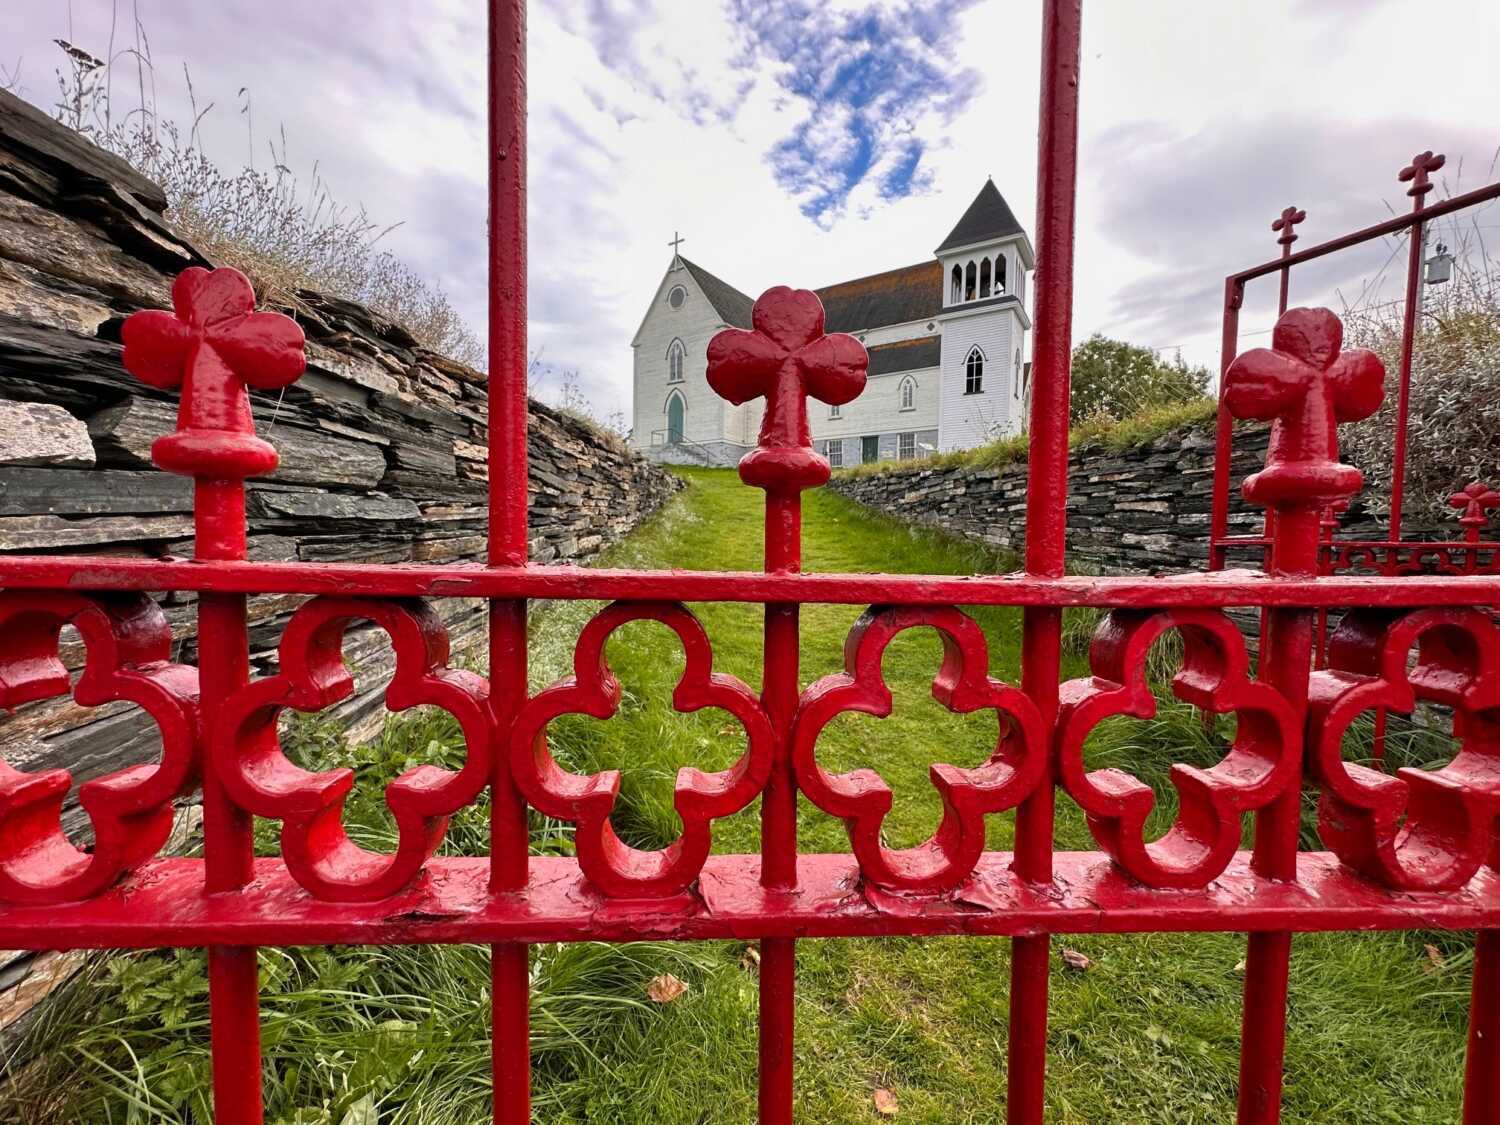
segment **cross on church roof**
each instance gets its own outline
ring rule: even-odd
[[[680,244],[686,240],[681,236],[679,232],[674,231],[674,239],[669,241],[668,245],[672,246],[674,250],[674,257],[679,255]]]

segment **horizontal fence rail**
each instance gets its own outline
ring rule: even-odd
[[[1387,392],[1387,372],[1371,352],[1343,347],[1341,323],[1324,309],[1283,309],[1270,343],[1225,363],[1224,417],[1270,424],[1266,465],[1242,484],[1247,501],[1267,513],[1267,533],[1236,542],[1263,555],[1264,569],[1130,579],[1065,576],[1068,387],[1081,11],[1077,0],[1044,3],[1035,367],[1026,556],[1021,574],[962,577],[802,573],[801,498],[831,473],[810,442],[807,403],[847,404],[865,388],[868,354],[853,336],[828,332],[815,294],[778,286],[754,302],[751,329],[725,329],[708,344],[708,385],[728,403],[764,402],[759,443],[739,464],[742,482],[765,492],[763,572],[595,571],[527,562],[525,4],[493,0],[490,30],[490,552],[478,566],[283,565],[245,559],[245,482],[277,465],[276,449],[254,431],[246,391],[290,386],[304,369],[302,333],[290,318],[256,309],[250,284],[233,270],[186,270],[173,288],[173,309],[138,312],[123,325],[123,363],[142,382],[181,393],[179,424],[152,447],[157,466],[195,480],[194,559],[0,558],[0,706],[71,696],[81,707],[133,702],[157,724],[161,756],[77,787],[93,840],[81,847],[61,827],[71,775],[0,767],[0,946],[22,949],[208,947],[216,1121],[237,1125],[263,1122],[257,946],[481,942],[492,947],[494,1119],[530,1121],[529,946],[540,942],[731,939],[760,941],[759,1120],[793,1120],[797,939],[893,935],[997,935],[1012,938],[1006,1118],[1016,1125],[1040,1123],[1045,1109],[1050,935],[1057,933],[1232,932],[1247,933],[1239,1101],[1241,1123],[1278,1121],[1292,934],[1336,930],[1477,930],[1465,1121],[1496,1121],[1500,1078],[1500,851],[1500,624],[1500,578],[1474,563],[1477,536],[1421,547],[1450,554],[1438,573],[1330,574],[1326,512],[1360,490],[1362,474],[1339,459],[1338,425],[1371,415]],[[623,695],[608,658],[609,637],[637,620],[669,629],[684,652],[674,709],[720,708],[745,735],[742,755],[719,772],[681,768],[673,792],[682,832],[668,848],[637,850],[614,832],[620,772],[574,773],[551,754],[548,727],[563,716],[615,717]],[[305,770],[282,749],[279,717],[327,710],[355,689],[341,649],[347,630],[367,623],[386,634],[396,655],[387,708],[439,707],[457,721],[464,757],[451,768],[415,765],[383,787],[395,834],[388,852],[361,847],[342,825],[353,769]],[[985,762],[931,767],[943,816],[924,844],[893,849],[882,832],[894,795],[873,762],[841,774],[819,757],[819,736],[840,715],[891,713],[882,660],[907,630],[935,632],[944,652],[931,693],[952,714],[993,712],[998,735]],[[1098,769],[1084,751],[1101,722],[1156,714],[1147,655],[1168,634],[1182,641],[1171,693],[1206,716],[1233,716],[1235,733],[1215,766],[1173,766],[1179,808],[1164,834],[1147,829],[1156,794],[1125,762]],[[1395,773],[1345,759],[1343,735],[1366,715],[1407,714],[1430,704],[1452,710],[1460,752],[1443,767]],[[572,674],[534,691],[527,687],[528,604],[537,599],[603,602],[574,642]],[[699,602],[759,603],[765,612],[762,682],[751,685],[716,667],[713,639],[692,609]],[[844,668],[808,684],[798,668],[803,604],[866,606],[844,641]],[[488,599],[491,653],[487,675],[453,666],[436,599]],[[262,594],[306,595],[280,637],[275,675],[249,678],[247,599]],[[995,678],[989,640],[965,605],[1021,608],[1020,683]],[[1062,609],[1100,607],[1084,677],[1061,681]],[[451,817],[487,799],[492,823],[488,855],[439,855]],[[149,592],[199,594],[197,665],[184,664],[166,616]],[[202,858],[165,857],[174,804],[201,792],[206,823]],[[798,848],[798,797],[847,828],[847,853],[805,853]],[[1052,815],[1059,791],[1085,811],[1095,850],[1057,851]],[[761,817],[759,854],[716,854],[714,825],[737,814]],[[537,812],[571,827],[574,855],[529,856],[528,819]],[[1015,812],[1014,851],[986,850],[988,818]],[[1318,799],[1320,849],[1298,843],[1304,793]],[[1264,612],[1258,650],[1226,610]],[[256,821],[279,828],[275,855],[253,854]],[[1465,516],[1488,505],[1487,492],[1465,493]],[[1296,211],[1281,225],[1288,254]]]

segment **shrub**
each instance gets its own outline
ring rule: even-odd
[[[230,173],[220,169],[202,149],[198,126],[213,104],[199,110],[189,73],[183,74],[194,118],[187,129],[159,115],[149,43],[138,24],[136,47],[105,60],[59,39],[68,67],[57,72],[59,95],[54,114],[59,121],[121,157],[160,185],[168,199],[168,218],[209,259],[238,268],[251,279],[262,299],[294,306],[298,289],[312,289],[355,301],[406,327],[423,346],[477,368],[485,365],[485,349],[442,290],[419,277],[411,267],[377,245],[395,226],[379,226],[364,210],[339,203],[314,166],[311,180],[303,185],[288,167],[286,133],[270,149],[270,170],[246,166]],[[122,116],[112,102],[109,77],[117,57],[134,61],[138,104]],[[246,118],[250,122],[248,95],[241,90]]]
[[[1490,254],[1483,234],[1492,203],[1434,222],[1429,241],[1450,247],[1455,259],[1452,281],[1438,286],[1425,286],[1413,350],[1405,473],[1406,512],[1451,521],[1456,514],[1447,504],[1448,496],[1475,478],[1500,485],[1500,292],[1500,261]],[[1380,410],[1370,419],[1343,429],[1345,452],[1367,475],[1364,505],[1375,512],[1388,513],[1397,410],[1404,297],[1375,303],[1370,297],[1344,306],[1346,346],[1364,346],[1376,351],[1387,367],[1387,394]],[[1391,262],[1406,262],[1405,244],[1398,244]],[[1364,294],[1376,294],[1381,276],[1364,285]],[[1496,172],[1492,162],[1487,179]]]

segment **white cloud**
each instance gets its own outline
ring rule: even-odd
[[[600,410],[628,407],[631,335],[671,253],[665,242],[681,229],[688,255],[752,295],[777,282],[816,286],[927,259],[989,174],[1026,225],[1034,214],[1038,5],[986,1],[950,15],[951,37],[900,21],[939,9],[902,0],[762,1],[758,45],[711,0],[547,0],[530,5],[532,342],[554,366],[576,369]],[[1478,0],[1338,4],[1288,0],[1204,4],[1195,0],[1160,0],[1152,5],[1086,4],[1075,335],[1101,330],[1153,346],[1182,345],[1187,358],[1216,366],[1218,301],[1224,272],[1276,252],[1268,222],[1290,201],[1307,209],[1302,246],[1406,205],[1393,174],[1420,147],[1466,156],[1465,187],[1478,183],[1499,139],[1491,45],[1500,39],[1500,6]],[[249,86],[262,147],[275,123],[285,123],[295,164],[305,175],[314,158],[340,198],[364,203],[378,222],[402,221],[387,244],[452,293],[477,326],[484,315],[483,6],[468,0],[409,0],[353,6],[272,0],[253,6],[139,1],[166,92],[188,61],[201,99],[218,102],[204,124],[211,152],[227,163],[243,159],[247,142],[234,91]],[[827,97],[829,77],[866,47],[827,31],[872,14],[903,32],[881,57],[923,61],[969,97],[950,118],[940,95],[919,104],[890,93],[911,75],[895,73],[872,95],[881,138],[866,175],[817,223],[802,212],[808,190],[789,191],[766,156],[808,124],[803,167],[815,180],[856,149],[859,118],[845,99]],[[56,0],[10,0],[6,67],[20,54],[27,95],[51,104],[52,36],[70,35]],[[111,0],[72,0],[72,39],[102,54]],[[881,186],[911,155],[906,143],[922,146],[915,191],[894,199]],[[1298,296],[1324,299],[1327,285],[1352,275],[1340,267],[1305,279]],[[1246,331],[1264,328],[1265,295],[1252,292]],[[788,89],[798,67],[810,84]]]

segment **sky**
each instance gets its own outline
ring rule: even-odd
[[[682,253],[752,296],[777,283],[813,288],[929,259],[989,175],[1029,230],[1034,222],[1040,23],[1036,0],[534,0],[530,6],[529,345],[539,357],[537,394],[555,398],[569,370],[599,415],[630,411],[631,340],[682,233]],[[1300,248],[1409,207],[1396,172],[1426,148],[1448,154],[1441,192],[1472,189],[1500,175],[1500,83],[1492,48],[1500,39],[1500,3],[1477,0],[1085,0],[1074,339],[1101,332],[1217,369],[1223,276],[1278,253],[1269,222],[1289,203],[1307,210]],[[305,179],[315,169],[342,202],[363,205],[378,224],[400,223],[381,243],[445,289],[477,330],[485,323],[484,4],[479,0],[217,0],[7,0],[0,64],[26,98],[52,106],[62,37],[100,56],[132,46],[136,17],[148,35],[160,110],[185,122],[191,117],[182,70],[190,70],[206,151],[225,168],[267,159],[268,143],[284,129],[290,166]],[[1293,303],[1396,300],[1402,291],[1398,244],[1345,254],[1295,276]],[[1241,319],[1242,347],[1264,343],[1274,314],[1274,280],[1252,287]],[[123,58],[114,80],[132,91],[134,67]],[[1500,210],[1475,220],[1500,239]]]

